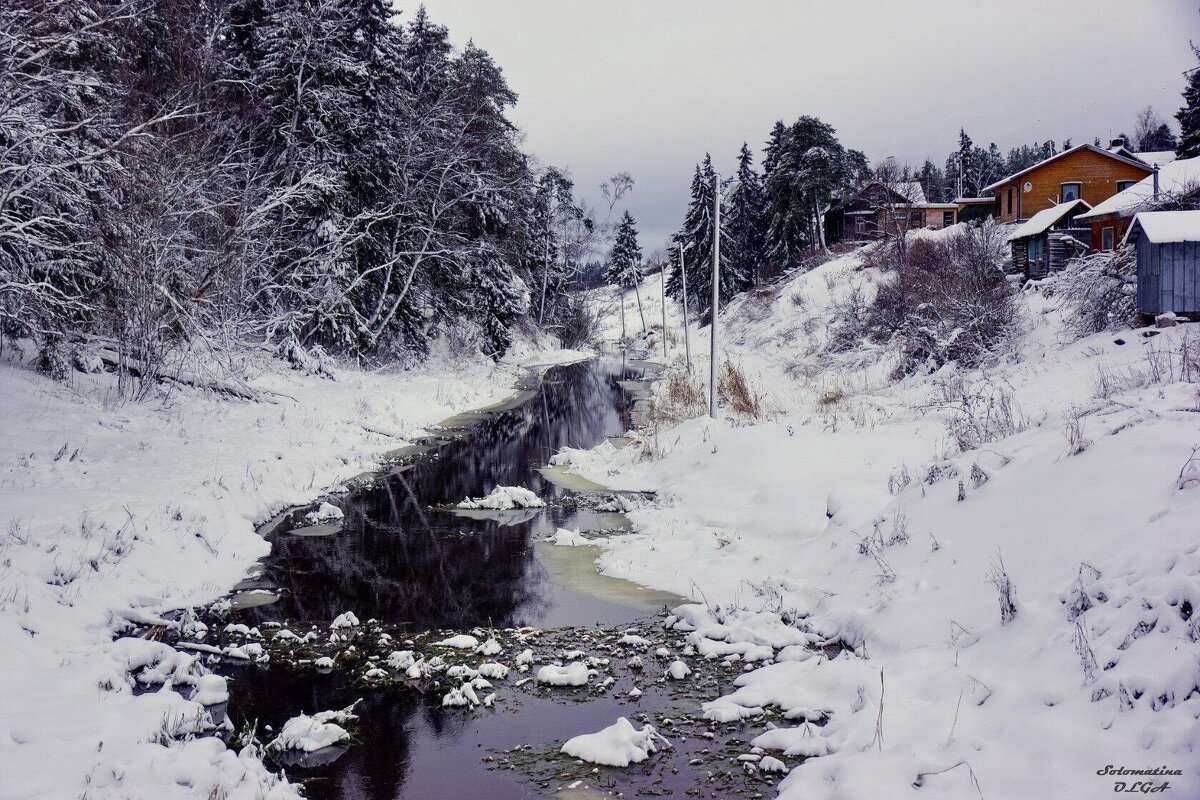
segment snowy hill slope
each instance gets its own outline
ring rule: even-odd
[[[658,490],[659,501],[632,513],[638,533],[611,540],[601,563],[605,571],[705,601],[689,625],[715,625],[741,607],[799,618],[820,639],[850,649],[833,659],[785,647],[707,710],[715,719],[753,718],[767,707],[785,714],[785,726],[760,742],[795,767],[782,786],[783,797],[1102,797],[1135,778],[1099,774],[1108,764],[1132,770],[1168,767],[1184,774],[1145,778],[1171,784],[1164,797],[1200,796],[1200,626],[1195,613],[1200,595],[1200,333],[1191,326],[1101,334],[1067,343],[1055,299],[1040,292],[1020,296],[1024,330],[1005,358],[988,368],[891,378],[896,356],[884,345],[831,346],[857,293],[870,299],[881,277],[857,252],[733,303],[723,319],[724,352],[767,400],[765,420],[664,417],[634,445],[561,455],[573,469],[613,486]],[[661,406],[672,404],[667,380],[658,387]]]

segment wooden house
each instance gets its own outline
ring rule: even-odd
[[[1158,315],[1170,312],[1189,315],[1200,315],[1200,210],[1185,211],[1162,211],[1140,212],[1134,216],[1125,238],[1126,243],[1134,246],[1137,262],[1137,304],[1139,312],[1145,315]]]
[[[1109,150],[1090,144],[1080,144],[985,187],[984,192],[993,192],[997,199],[997,221],[1003,223],[1028,221],[1041,211],[1076,200],[1082,200],[1093,207],[1150,175],[1153,167],[1123,149]]]
[[[1079,223],[1091,226],[1090,244],[1093,250],[1111,250],[1123,240],[1135,215],[1141,211],[1149,211],[1164,204],[1176,205],[1200,202],[1200,158],[1176,160],[1172,158],[1161,163],[1158,171],[1076,217]],[[1170,153],[1157,154],[1137,154],[1141,156],[1174,156]]]
[[[871,181],[863,186],[859,191],[840,207],[826,214],[826,234],[828,242],[843,241],[865,241],[894,235],[898,232],[924,228],[939,229],[957,224],[958,218],[958,205],[954,203],[931,203],[927,201],[921,184],[915,181],[892,185],[877,181]]]
[[[1083,199],[1076,199],[1040,211],[1028,220],[1016,226],[1007,238],[1011,246],[1014,271],[1022,272],[1027,279],[1042,279],[1052,272],[1061,271],[1071,258],[1088,250],[1087,240],[1091,231],[1076,224],[1077,216],[1091,208]]]

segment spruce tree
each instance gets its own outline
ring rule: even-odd
[[[712,265],[714,245],[714,209],[715,175],[710,156],[706,154],[704,161],[696,167],[691,186],[691,197],[681,230],[673,236],[673,250],[677,255],[679,247],[683,246],[687,267],[687,293],[689,310],[700,314],[711,306]],[[683,297],[683,285],[677,257],[672,262],[672,271],[667,283],[667,293],[680,302]]]
[[[735,291],[742,291],[758,283],[759,271],[764,255],[765,225],[764,221],[765,203],[760,177],[753,168],[753,158],[747,143],[743,143],[738,159],[738,168],[728,200],[728,218],[725,223],[730,235],[730,257],[723,258],[724,265],[730,270],[732,280],[736,281]]]
[[[975,157],[976,149],[971,139],[964,129],[960,129],[959,146],[957,154],[957,163],[958,167],[956,177],[961,177],[961,185],[963,196],[974,197],[978,195],[980,187],[974,179],[975,173]]]
[[[1186,86],[1183,93],[1185,104],[1175,115],[1180,125],[1181,131],[1178,143],[1177,156],[1182,159],[1200,156],[1200,66],[1188,73]],[[1200,48],[1193,46],[1194,53],[1200,58]]]
[[[642,261],[643,255],[638,241],[635,220],[627,209],[617,229],[613,246],[609,253],[606,276],[608,282],[619,288],[621,298],[623,327],[624,331],[624,294],[627,289],[634,288],[644,333],[646,329],[645,315],[640,298],[639,285],[642,279]]]

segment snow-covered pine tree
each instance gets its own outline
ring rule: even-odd
[[[642,325],[643,333],[646,329],[644,311],[640,298],[639,286],[643,276],[642,269],[643,254],[638,241],[638,235],[635,221],[630,212],[626,209],[618,226],[613,244],[608,257],[606,278],[609,283],[618,287],[621,291],[622,313],[624,315],[624,290],[634,288]]]
[[[1195,67],[1187,75],[1187,82],[1183,92],[1184,104],[1175,115],[1180,125],[1181,131],[1176,155],[1181,159],[1200,157],[1200,67]],[[1200,48],[1193,46],[1194,53],[1200,59]]]
[[[729,233],[732,257],[723,257],[723,267],[730,270],[731,276],[737,283],[736,291],[742,291],[758,283],[759,271],[764,255],[765,224],[764,220],[765,200],[760,177],[753,167],[753,157],[747,143],[743,143],[738,159],[738,169],[727,200],[728,218],[724,221]]]
[[[789,129],[782,149],[766,181],[766,253],[779,268],[787,268],[801,262],[807,248],[824,247],[823,216],[833,198],[839,195],[857,176],[864,166],[865,158],[855,151],[847,151],[837,140],[835,128],[815,117],[802,115]]]
[[[712,272],[715,227],[713,219],[716,176],[710,155],[706,154],[704,161],[696,167],[691,188],[691,197],[682,229],[673,235],[672,251],[677,254],[680,244],[684,247],[687,266],[687,283],[689,312],[705,313],[711,306],[712,286]],[[721,265],[719,292],[722,304],[739,292],[737,276],[726,268],[734,246],[727,226],[728,212],[723,202],[722,213]],[[678,300],[682,300],[682,281],[677,257],[671,260],[671,272],[667,282],[667,294]]]

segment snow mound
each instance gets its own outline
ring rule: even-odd
[[[435,646],[457,649],[474,649],[479,647],[479,642],[476,637],[466,634],[459,634],[434,643]]]
[[[554,535],[547,538],[547,541],[557,546],[577,546],[589,544],[589,540],[581,534],[578,529],[571,530],[559,528]]]
[[[201,676],[196,679],[195,692],[191,698],[195,702],[205,706],[216,705],[227,702],[229,698],[229,694],[226,679],[220,675],[211,674]]]
[[[332,622],[330,627],[334,629],[356,627],[360,625],[360,621],[353,612],[347,611],[337,616]]]
[[[485,497],[476,499],[466,498],[456,506],[462,509],[505,510],[546,507],[545,501],[529,490],[521,487],[511,487],[497,486],[492,492]]]
[[[328,502],[322,502],[317,510],[307,513],[304,518],[305,523],[312,525],[341,520],[344,518],[344,512],[338,507]]]
[[[302,714],[288,720],[274,740],[268,744],[268,750],[275,752],[291,750],[311,752],[335,745],[348,740],[351,736],[339,723],[347,723],[357,718],[353,711],[357,703],[341,710],[319,712],[310,716]]]
[[[579,735],[567,741],[561,749],[562,753],[595,764],[618,767],[626,767],[633,763],[640,763],[662,747],[671,747],[670,743],[649,724],[638,730],[625,717],[621,717],[612,725],[595,733]]]
[[[538,683],[553,686],[586,686],[589,677],[587,667],[581,662],[574,662],[565,666],[546,665],[540,668],[537,673],[536,678]]]

